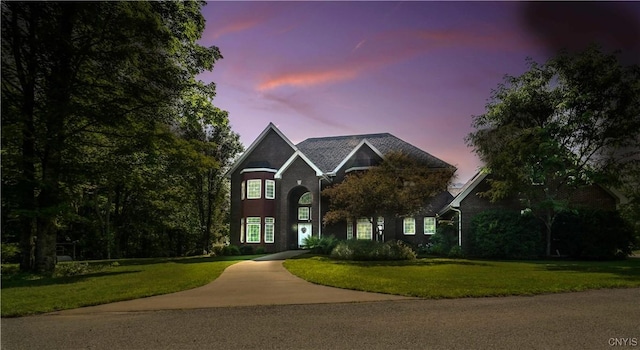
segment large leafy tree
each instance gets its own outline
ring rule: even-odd
[[[365,171],[355,172],[346,176],[343,181],[323,190],[322,195],[328,197],[330,201],[329,209],[324,218],[326,224],[334,223],[346,220],[367,217],[375,223],[379,216],[392,215],[396,217],[411,216],[424,208],[428,200],[445,191],[450,183],[455,172],[455,168],[434,168],[415,158],[401,152],[393,152],[386,155],[384,159],[380,164]]]
[[[171,157],[164,152],[180,137],[171,129],[178,125],[193,123],[196,116],[210,111],[216,87],[197,81],[196,75],[211,68],[221,56],[217,47],[203,47],[197,43],[204,29],[204,19],[199,11],[203,2],[48,2],[44,3],[2,2],[2,63],[3,237],[7,228],[19,233],[22,252],[21,268],[50,271],[54,268],[57,236],[62,232],[73,232],[74,226],[96,227],[100,234],[88,239],[105,241],[108,256],[118,237],[116,225],[128,226],[127,235],[139,233],[144,224],[122,219],[135,217],[135,208],[143,208],[145,203],[159,210],[143,212],[168,224],[183,222],[181,227],[196,226],[183,211],[180,220],[172,217],[182,195],[188,192],[188,185],[173,180],[182,178],[170,165]],[[228,130],[223,112],[200,125],[202,129]],[[184,113],[184,106],[191,104],[194,95],[201,99],[198,113]],[[209,157],[202,150],[201,166],[225,163],[225,158],[206,162]],[[177,143],[186,153],[198,148],[192,144]]]
[[[517,196],[540,218],[547,228],[547,254],[550,254],[551,228],[557,213],[570,208],[572,196],[579,187],[594,183],[618,188],[631,179],[619,175],[628,171],[638,159],[640,148],[640,69],[638,65],[622,66],[615,55],[603,53],[596,45],[578,54],[561,53],[542,65],[528,59],[529,70],[520,76],[506,76],[503,83],[493,90],[484,114],[475,116],[473,124],[476,130],[468,135],[467,140],[492,174],[491,187],[484,195],[494,201],[511,196]]]

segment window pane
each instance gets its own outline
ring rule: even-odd
[[[251,217],[247,218],[246,232],[247,238],[247,243],[259,243],[260,241],[260,226],[261,218],[259,217]]]
[[[436,222],[435,217],[425,217],[424,220],[424,234],[427,235],[431,235],[436,233]]]
[[[347,239],[351,239],[354,238],[353,235],[353,221],[351,220],[347,220],[347,226],[346,231],[347,235]]]
[[[244,218],[241,219],[240,236],[240,242],[243,243],[244,243],[245,239],[245,222]]]
[[[265,243],[274,243],[274,222],[275,222],[274,218],[265,218]]]
[[[299,208],[298,209],[298,220],[309,220],[310,218],[310,211],[308,207],[301,207]]]
[[[312,203],[312,197],[310,192],[306,192],[300,197],[299,202],[300,205],[311,205]]]
[[[262,180],[258,179],[253,179],[255,180],[248,180],[247,183],[247,198],[250,199],[257,199],[261,198],[261,186]]]
[[[243,181],[241,184],[241,199],[244,200],[246,195],[246,183]]]
[[[372,225],[368,218],[362,218],[357,220],[357,224],[356,231],[357,239],[366,239],[371,240],[372,238]]]
[[[275,199],[275,181],[273,180],[266,180],[265,183],[265,198],[268,199]]]
[[[404,218],[403,222],[404,230],[404,234],[407,235],[415,235],[415,218]]]

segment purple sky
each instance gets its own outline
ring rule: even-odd
[[[271,121],[295,143],[311,137],[388,132],[458,167],[456,182],[466,182],[482,165],[463,138],[471,131],[472,116],[483,113],[487,99],[505,74],[518,75],[526,70],[525,58],[530,57],[539,62],[544,62],[562,47],[580,49],[595,39],[608,50],[622,49],[624,61],[633,62],[640,56],[640,2],[621,3],[471,2],[226,2],[214,1],[205,6],[203,12],[207,22],[201,44],[218,46],[224,57],[210,73],[203,74],[200,79],[217,83],[216,106],[228,111],[232,127],[247,147]]]

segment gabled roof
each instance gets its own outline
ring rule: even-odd
[[[376,152],[383,156],[393,151],[399,151],[422,160],[429,166],[439,168],[452,167],[451,165],[412,145],[388,133],[382,133],[378,134],[370,134],[315,138],[308,138],[295,146],[301,151],[317,166],[325,173],[331,173],[336,171],[361,147],[366,144]]]
[[[254,141],[242,154],[235,162],[225,175],[227,177],[231,176],[232,173],[235,172],[240,165],[257,146],[261,143],[264,138],[268,135],[269,131],[273,131],[281,138],[292,148],[294,152],[298,150],[294,144],[272,123],[269,123],[268,125]]]
[[[299,157],[312,168],[315,172],[317,176],[322,176],[323,174],[321,170],[312,162],[298,149],[285,163],[276,173],[274,176],[277,180],[278,179],[282,178],[282,175],[297,158]]]

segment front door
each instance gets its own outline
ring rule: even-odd
[[[299,223],[298,226],[298,246],[299,248],[303,246],[304,240],[306,237],[310,237],[312,233],[312,224],[308,223]]]

